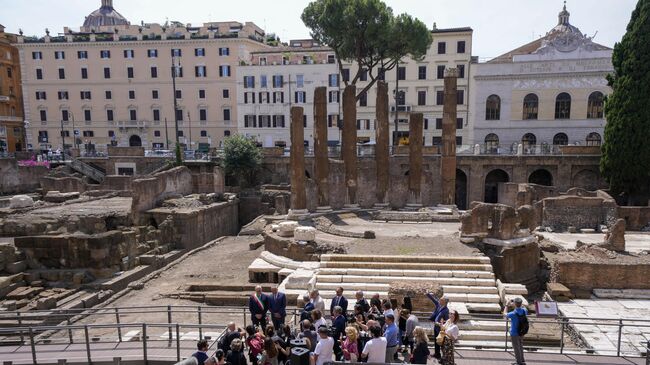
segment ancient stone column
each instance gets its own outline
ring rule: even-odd
[[[411,203],[421,203],[420,196],[422,176],[423,156],[423,113],[413,113],[410,115],[409,126],[409,192],[412,199]]]
[[[327,87],[318,87],[315,89],[314,102],[314,172],[318,193],[318,206],[323,207],[329,206],[329,187],[328,180],[329,170],[328,147],[327,105]]]
[[[457,109],[457,81],[458,73],[457,69],[454,68],[445,70],[444,81],[444,104],[443,109],[441,165],[442,189],[442,205],[455,205],[455,199],[456,156],[456,131]]]
[[[290,128],[291,140],[290,157],[291,167],[291,210],[298,211],[302,211],[306,212],[306,193],[305,188],[306,184],[305,171],[304,125],[303,117],[304,111],[302,107],[291,107],[291,114]]]
[[[356,204],[357,180],[357,133],[356,120],[357,116],[356,109],[356,86],[350,85],[345,88],[343,95],[343,114],[342,148],[341,152],[345,167],[345,177],[347,192],[347,204]]]
[[[376,131],[376,143],[375,148],[376,174],[377,186],[376,191],[377,203],[382,204],[387,203],[387,195],[389,184],[389,114],[388,87],[387,83],[383,81],[377,82],[376,117],[377,122]]]

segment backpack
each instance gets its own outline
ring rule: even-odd
[[[518,332],[519,336],[524,336],[528,333],[529,329],[529,322],[526,314],[521,315],[517,314],[516,314],[518,318]]]
[[[248,341],[249,351],[252,356],[255,357],[263,352],[264,343],[263,339],[257,336],[251,336]]]

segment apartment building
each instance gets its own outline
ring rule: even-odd
[[[391,135],[391,143],[396,144],[407,139],[409,134],[409,115],[413,112],[424,113],[424,145],[441,145],[443,109],[444,71],[448,68],[455,68],[459,69],[458,95],[457,145],[467,143],[469,137],[468,120],[469,112],[468,103],[470,91],[469,76],[471,64],[472,40],[473,30],[467,27],[461,28],[439,29],[434,25],[432,32],[433,41],[423,60],[414,60],[406,56],[396,68],[387,72],[383,77],[389,88]],[[358,141],[361,143],[373,143],[375,139],[376,119],[376,87],[372,87],[358,102],[357,117]],[[358,67],[352,63],[345,63],[342,78],[349,79],[356,74]],[[365,71],[356,85],[359,93],[371,79]]]
[[[22,97],[21,84],[20,65],[18,49],[12,45],[16,40],[16,35],[5,33],[4,27],[0,24],[0,153],[21,151],[26,149]]]
[[[254,139],[263,147],[290,147],[290,111],[292,106],[304,107],[305,146],[313,146],[314,114],[314,90],[318,87],[327,87],[328,108],[328,139],[332,145],[338,144],[340,131],[338,127],[339,103],[340,97],[338,67],[331,49],[319,46],[312,40],[292,40],[288,46],[270,50],[255,51],[251,53],[251,63],[237,68],[237,103],[238,114],[237,125],[239,133]]]
[[[252,23],[224,22],[206,23],[200,26],[185,25],[175,22],[133,25],[113,8],[113,0],[102,0],[101,7],[89,15],[78,33],[65,27],[63,34],[53,36],[48,32],[41,38],[18,36],[16,45],[20,54],[25,105],[25,118],[28,122],[27,144],[35,150],[61,147],[65,138],[66,147],[79,146],[100,150],[109,144],[123,146],[143,146],[148,149],[171,148],[176,140],[175,120],[178,120],[178,141],[188,148],[203,149],[220,146],[224,138],[237,132],[237,97],[236,66],[250,60],[252,52],[271,48],[266,42],[264,31]]]

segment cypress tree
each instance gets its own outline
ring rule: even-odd
[[[604,143],[602,147],[601,171],[614,193],[623,193],[628,196],[628,202],[637,201],[647,204],[640,198],[647,199],[650,189],[650,122],[650,0],[639,0],[627,28],[627,32],[620,43],[615,44],[612,58],[614,73],[608,76],[608,82],[613,91],[605,103],[605,112],[607,123],[605,128]]]

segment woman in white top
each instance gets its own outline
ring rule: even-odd
[[[457,340],[459,336],[459,329],[457,325],[459,318],[458,312],[455,309],[450,311],[449,319],[444,324],[442,329],[445,334],[444,341],[442,347],[442,359],[441,363],[444,365],[455,365],[454,354],[454,344]]]
[[[321,310],[316,309],[311,312],[312,321],[314,328],[315,331],[318,332],[320,327],[325,326],[323,327],[327,327],[327,324],[325,320],[322,315],[322,314]],[[318,338],[316,342],[320,342],[320,338]]]

